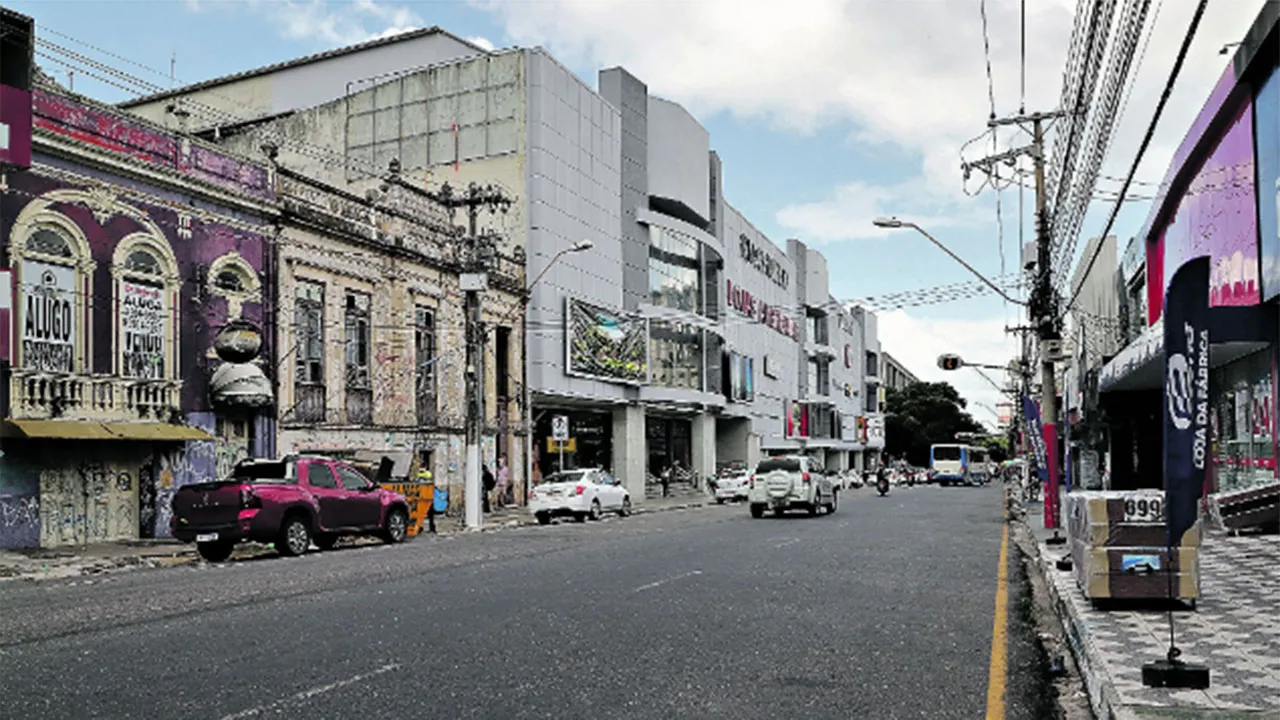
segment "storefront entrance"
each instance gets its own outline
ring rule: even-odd
[[[611,469],[612,459],[612,414],[608,413],[573,410],[546,409],[540,413],[535,428],[536,443],[534,465],[538,474],[535,479],[560,471],[562,460],[564,469],[600,467]],[[570,439],[562,453],[554,446],[552,425],[553,417],[564,416],[568,418]]]
[[[653,417],[646,417],[646,433],[647,471],[650,475],[657,476],[677,462],[686,471],[692,468],[692,424],[689,420],[677,418]]]

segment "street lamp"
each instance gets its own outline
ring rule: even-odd
[[[538,275],[526,286],[520,307],[524,310],[522,331],[523,365],[523,409],[526,431],[525,454],[525,470],[524,474],[526,501],[532,487],[533,465],[533,416],[531,404],[531,392],[528,374],[528,331],[527,308],[532,296],[532,290],[554,264],[564,255],[591,250],[595,245],[589,240],[583,240],[556,253]]]
[[[874,226],[888,229],[913,228],[924,236],[953,259],[964,267],[1006,301],[1025,307],[1026,303],[1011,297],[1002,289],[961,258],[922,228],[914,223],[901,220],[895,217],[878,217],[873,220]]]

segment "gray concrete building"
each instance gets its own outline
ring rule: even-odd
[[[507,215],[491,220],[509,241],[505,252],[527,255],[527,277],[540,278],[530,290],[525,317],[525,357],[532,422],[528,461],[533,479],[564,467],[608,466],[636,493],[644,493],[646,480],[675,465],[708,477],[727,461],[751,465],[764,452],[809,451],[832,467],[859,467],[884,444],[878,401],[879,346],[872,312],[842,307],[830,294],[825,257],[796,239],[781,245],[765,236],[722,196],[722,167],[707,130],[680,105],[653,95],[642,81],[621,68],[602,70],[594,89],[539,47],[485,52],[439,30],[423,31],[213,81],[131,104],[135,111],[162,122],[180,123],[247,153],[267,141],[278,146],[280,163],[361,193],[376,187],[391,160],[399,160],[402,175],[431,188],[495,182],[517,198]],[[554,445],[550,426],[557,415],[569,418],[571,443]],[[234,123],[225,116],[243,97],[248,116]],[[324,65],[323,81],[299,71],[309,63]],[[312,87],[284,90],[280,72]],[[587,252],[570,251],[585,240],[593,245]],[[400,42],[414,52],[387,50]]]

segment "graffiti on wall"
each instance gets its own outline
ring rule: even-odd
[[[41,469],[39,477],[40,497],[40,546],[49,547],[112,541],[137,537],[139,525],[138,465],[125,462],[106,462],[88,461],[73,466]]]

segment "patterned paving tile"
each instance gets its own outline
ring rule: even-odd
[[[1119,700],[1125,705],[1250,711],[1280,709],[1280,587],[1280,536],[1241,536],[1209,535],[1202,548],[1202,597],[1195,612],[1174,612],[1177,641],[1185,660],[1210,666],[1212,685],[1207,691],[1153,689],[1141,685],[1141,664],[1164,657],[1167,646],[1167,614],[1159,611],[1123,610],[1097,610],[1082,596],[1071,574],[1054,569],[1055,550],[1042,545],[1041,552],[1046,576],[1053,584],[1059,597],[1069,604],[1081,630],[1092,665],[1109,679]]]

